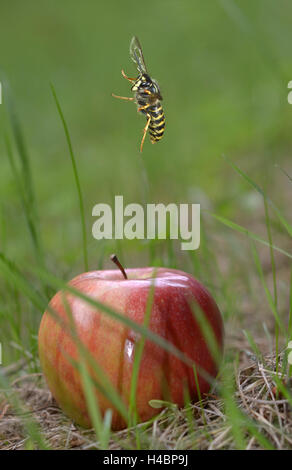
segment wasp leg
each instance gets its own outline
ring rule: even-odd
[[[112,95],[113,97],[125,100],[132,101],[134,100],[134,97],[125,97],[116,95],[112,93]]]
[[[138,108],[138,111],[142,111],[145,110],[150,107],[150,104],[147,104]]]
[[[136,78],[131,78],[126,75],[123,69],[122,68],[121,74],[122,72],[122,76],[126,79],[131,82],[135,82],[136,80]]]
[[[143,148],[144,141],[146,136],[147,130],[148,130],[151,118],[151,115],[147,114],[147,118],[148,118],[146,125],[143,132],[143,135],[140,148],[140,152],[142,152]]]

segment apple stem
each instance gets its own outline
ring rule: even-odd
[[[113,261],[118,267],[122,273],[125,279],[128,279],[127,275],[117,256],[115,255],[117,254],[112,254],[110,257],[111,261]]]

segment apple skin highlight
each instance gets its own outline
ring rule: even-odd
[[[224,334],[222,318],[216,303],[206,289],[192,276],[182,271],[164,268],[156,268],[154,297],[149,325],[151,330],[173,344],[188,357],[211,376],[215,377],[217,373],[217,366],[214,361],[190,305],[191,301],[197,303],[213,331],[222,352]],[[58,292],[50,302],[50,306],[63,322],[68,325],[68,306],[71,311],[79,338],[106,374],[124,401],[128,405],[131,385],[132,371],[136,344],[141,339],[141,335],[78,297],[68,293]],[[85,427],[92,427],[79,373],[67,357],[78,360],[78,349],[70,335],[47,310],[42,317],[39,332],[39,354],[42,369],[52,394],[65,413],[77,423]],[[144,346],[139,372],[136,394],[137,411],[141,422],[149,419],[159,411],[149,406],[149,400],[155,399],[171,401],[181,407],[185,403],[184,390],[186,386],[191,400],[196,400],[198,396],[193,368],[189,366],[151,341],[147,339]],[[81,274],[70,281],[69,285],[86,295],[103,303],[139,324],[143,324],[149,292],[154,281],[154,268],[126,269],[128,279],[124,279],[122,273],[118,270],[94,271]],[[99,390],[95,390],[102,415],[109,408],[113,408],[112,429],[117,430],[125,428],[127,424],[118,412]],[[202,395],[210,389],[209,383],[198,374],[200,391]]]

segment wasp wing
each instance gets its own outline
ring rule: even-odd
[[[139,72],[142,73],[147,73],[147,71],[143,54],[141,46],[139,41],[137,37],[135,36],[134,36],[131,41],[130,46],[130,55],[132,59],[135,63]]]

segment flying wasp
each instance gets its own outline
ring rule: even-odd
[[[129,78],[122,69],[122,76],[133,84],[131,89],[134,94],[134,97],[123,97],[112,94],[113,97],[130,101],[135,101],[137,105],[138,111],[145,115],[147,119],[147,121],[143,131],[143,135],[141,143],[140,150],[142,152],[145,139],[148,129],[152,145],[162,139],[165,128],[165,116],[160,102],[162,98],[158,83],[148,74],[141,46],[138,39],[135,35],[130,42],[130,55],[136,66],[139,73],[138,78]]]

